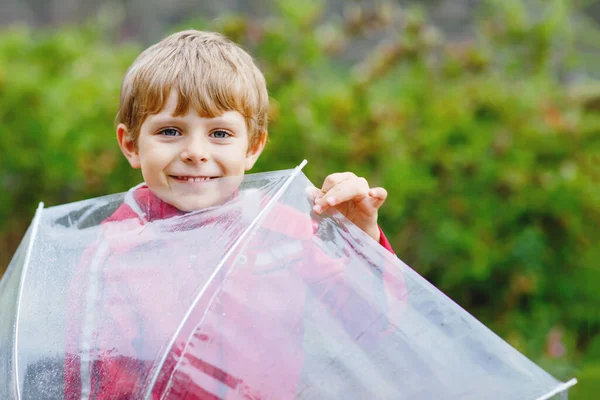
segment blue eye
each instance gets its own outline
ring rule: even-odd
[[[160,134],[171,137],[180,135],[180,132],[175,129],[171,128],[166,128],[168,129],[162,129],[164,130],[160,131]]]
[[[224,139],[232,135],[226,131],[222,130],[216,130],[211,133],[211,136],[218,139]]]

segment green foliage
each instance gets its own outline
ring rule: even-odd
[[[126,46],[114,46],[99,39],[100,31],[87,26],[48,33],[33,33],[26,29],[14,29],[2,33],[0,45],[0,152],[2,159],[0,166],[0,229],[5,230],[15,224],[20,227],[26,226],[36,202],[42,200],[51,205],[120,190],[132,180],[125,163],[114,148],[113,121],[118,102],[119,84],[121,77],[139,49]]]
[[[369,11],[353,6],[341,18],[322,19],[323,7],[316,2],[279,2],[280,14],[259,22],[236,15],[210,23],[192,21],[184,26],[222,31],[251,51],[266,75],[272,100],[270,141],[255,171],[289,168],[308,158],[307,174],[316,184],[333,171],[350,170],[389,190],[389,199],[381,211],[380,221],[399,256],[520,350],[562,379],[580,375],[581,386],[573,391],[573,398],[587,398],[597,391],[600,363],[596,350],[600,331],[600,232],[596,228],[600,223],[600,88],[590,83],[582,90],[570,87],[558,78],[579,56],[574,45],[573,8],[569,1],[532,2],[488,1],[475,39],[461,42],[445,41],[419,10],[400,10],[385,2]],[[37,35],[22,29],[0,34],[0,186],[0,222],[6,255],[11,254],[40,199],[51,205],[126,189],[142,178],[130,169],[117,149],[112,123],[117,106],[120,78],[140,47],[106,43],[98,30],[83,27]]]
[[[115,46],[100,39],[102,33],[97,27],[83,26],[52,32],[33,32],[24,28],[14,28],[0,34],[0,262],[2,273],[24,232],[38,201],[43,200],[48,206],[120,190],[136,179],[116,150],[112,126],[117,105],[120,78],[140,48],[125,45]]]

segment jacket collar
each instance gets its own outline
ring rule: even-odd
[[[128,219],[138,219],[142,225],[150,222],[169,218],[186,214],[186,213],[156,197],[144,182],[133,187],[126,193],[123,205],[117,209],[113,215],[103,222],[122,221]],[[266,218],[261,222],[261,226],[269,230],[300,239],[309,240],[315,233],[318,226],[318,222],[292,207],[277,203],[271,211],[274,215]]]
[[[149,188],[144,182],[131,188],[125,195],[124,201],[123,205],[116,210],[105,222],[109,222],[120,221],[134,218],[140,220],[141,224],[158,220],[170,218],[176,216],[185,214],[184,212],[158,198]]]

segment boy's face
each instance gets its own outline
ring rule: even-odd
[[[217,179],[227,177],[242,177],[246,171],[251,169],[264,147],[266,134],[255,148],[249,150],[249,135],[244,117],[238,111],[228,111],[215,118],[202,118],[192,108],[183,116],[173,117],[178,98],[176,91],[172,90],[164,108],[159,113],[148,116],[141,126],[136,149],[129,139],[126,127],[121,123],[117,129],[117,135],[121,149],[133,168],[141,168],[143,177],[152,192],[163,201],[183,211],[191,211],[219,204],[228,199],[237,188],[241,178]]]

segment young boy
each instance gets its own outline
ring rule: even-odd
[[[111,291],[105,282],[118,282],[120,288],[97,297],[88,288],[73,296],[69,349],[74,356],[65,363],[65,394],[67,398],[127,398],[139,396],[143,384],[153,381],[152,398],[199,399],[210,398],[294,398],[302,371],[302,326],[305,292],[289,275],[269,276],[252,286],[257,273],[239,274],[231,280],[239,292],[246,290],[244,300],[221,298],[218,303],[219,311],[208,315],[201,328],[190,327],[191,342],[176,341],[171,348],[160,348],[173,332],[155,333],[158,344],[139,344],[152,335],[138,326],[146,317],[143,313],[160,312],[168,318],[173,308],[186,308],[177,303],[177,296],[163,296],[160,302],[138,295],[135,288],[142,284],[144,277],[130,275],[140,259],[126,256],[128,251],[144,245],[146,232],[133,234],[117,243],[102,244],[87,252],[85,265],[77,279],[85,280],[94,275]],[[130,190],[126,201],[105,223],[134,220],[137,226],[225,203],[235,195],[240,177],[254,166],[267,142],[268,96],[264,77],[246,52],[220,34],[189,30],[173,34],[141,53],[128,70],[122,84],[116,133],[120,148],[133,168],[141,169],[145,183]],[[314,213],[321,214],[333,207],[392,253],[391,246],[377,225],[377,212],[388,195],[383,188],[370,188],[368,182],[350,172],[331,174],[311,195]],[[298,282],[312,281],[322,297],[334,292],[332,299],[325,301],[330,309],[339,309],[348,298],[336,275],[331,279],[331,270],[341,267],[339,262],[319,253],[309,265],[294,266]],[[293,328],[295,339],[280,346],[275,338],[291,334],[272,322],[269,315],[244,317],[242,308],[252,304],[256,295],[268,296],[276,285],[291,297],[282,314]],[[249,360],[237,346],[239,339],[251,341],[259,355]],[[147,275],[164,274],[162,281],[179,272],[158,267],[145,269]],[[91,313],[112,319],[110,328],[96,328]],[[279,372],[270,358],[276,358],[286,351],[286,372]],[[204,232],[227,223],[213,218],[198,231]],[[278,235],[288,238],[297,235],[284,225],[275,228]],[[155,357],[162,351],[169,352],[156,373]],[[191,282],[199,278],[194,271],[181,275]],[[186,362],[197,373],[180,374]],[[148,346],[157,347],[152,355],[142,354]],[[259,334],[251,333],[258,326],[270,326]],[[226,332],[244,331],[234,338],[226,337]],[[292,220],[311,219],[289,212]],[[225,319],[220,317],[238,313],[238,317]],[[334,289],[345,299],[336,298]],[[311,246],[309,237],[303,241]],[[145,329],[161,330],[154,326]]]
[[[247,53],[225,38],[215,33],[186,31],[172,35],[143,52],[128,70],[123,82],[118,119],[117,136],[120,147],[133,168],[141,168],[143,177],[151,192],[165,202],[183,211],[190,211],[213,204],[216,200],[204,193],[196,195],[196,190],[189,191],[189,186],[201,187],[188,178],[204,179],[242,175],[253,167],[266,145],[269,102],[264,78]],[[320,214],[333,205],[355,224],[376,240],[382,238],[377,223],[377,211],[388,194],[383,188],[371,188],[365,179],[346,171],[326,177],[319,194],[315,194],[315,212]]]

